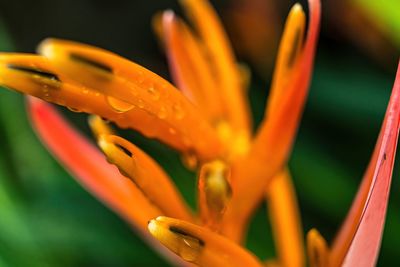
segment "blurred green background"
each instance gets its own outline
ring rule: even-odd
[[[374,146],[393,84],[400,47],[400,3],[395,0],[381,2],[377,8],[374,0],[325,0],[323,4],[323,22],[312,86],[290,164],[298,194],[305,232],[315,226],[331,242],[349,207]],[[0,91],[0,266],[169,266],[166,262],[139,239],[126,223],[80,187],[55,161],[42,146],[32,131],[27,120],[22,96],[5,90]],[[151,17],[155,12],[170,8],[182,14],[176,0],[143,1],[65,0],[10,1],[0,0],[0,51],[34,52],[36,45],[47,36],[80,41],[108,49],[135,61],[169,79],[165,58],[152,34]],[[226,0],[213,2],[222,18],[241,61],[245,62],[252,70],[252,82],[250,95],[256,123],[260,121],[268,90],[276,48],[285,17],[294,1],[260,0]],[[178,154],[155,141],[147,140],[132,132],[120,131],[157,159],[173,178],[191,205],[195,207],[195,174],[183,168]],[[396,165],[379,266],[394,266],[397,260],[400,243],[400,176]],[[268,224],[265,205],[256,215],[249,232],[248,247],[261,258],[273,257],[275,253]],[[83,131],[88,133],[85,114],[76,114],[60,109]]]

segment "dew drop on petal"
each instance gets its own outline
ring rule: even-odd
[[[78,112],[76,113],[82,112],[77,108],[67,106],[68,109],[73,112]]]
[[[169,133],[173,135],[176,134],[176,129],[172,128],[171,126],[169,129]]]
[[[181,159],[183,164],[187,169],[191,170],[195,170],[198,164],[198,160],[196,155],[195,154],[195,153],[190,151],[184,154]]]
[[[175,118],[179,120],[183,119],[183,118],[185,114],[181,106],[182,105],[176,104],[173,105],[173,110]]]
[[[199,252],[202,246],[199,240],[195,238],[189,237],[187,236],[182,239],[182,244],[179,248],[178,253],[181,258],[189,262],[195,262],[199,256]]]
[[[138,100],[137,104],[140,109],[143,109],[145,106],[144,101],[142,99],[138,99]]]
[[[161,106],[159,110],[157,116],[159,117],[157,118],[164,119],[167,117],[167,109],[165,107]]]
[[[42,90],[43,95],[43,99],[46,101],[50,101],[50,93],[49,89],[47,85],[43,85],[43,92]]]
[[[158,90],[152,86],[150,86],[147,90],[147,91],[151,96],[153,100],[159,100],[160,96],[160,94]]]
[[[110,96],[107,96],[106,99],[107,103],[109,104],[112,109],[119,113],[123,113],[128,111],[134,108],[134,105],[121,100],[115,98]]]

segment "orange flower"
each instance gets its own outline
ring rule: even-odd
[[[106,158],[82,136],[77,132],[48,104],[33,98],[28,99],[29,112],[34,127],[50,151],[85,187],[134,226],[141,235],[177,265],[185,265],[189,262],[202,266],[263,266],[261,262],[241,245],[252,213],[262,201],[267,201],[279,258],[266,264],[291,267],[305,266],[303,237],[295,193],[287,163],[309,87],[320,21],[320,1],[309,0],[309,26],[307,32],[305,15],[300,4],[294,5],[288,16],[278,55],[270,96],[263,120],[256,132],[252,131],[250,111],[246,97],[247,75],[237,63],[223,29],[214,11],[206,0],[181,0],[182,5],[193,25],[193,29],[169,11],[155,17],[154,25],[161,42],[166,49],[173,76],[180,91],[159,76],[136,64],[102,49],[72,42],[52,39],[46,40],[39,46],[39,55],[13,54],[0,54],[0,84],[21,92],[79,111],[99,115],[90,117],[90,125]],[[373,266],[377,257],[383,225],[399,126],[400,70],[372,160],[351,210],[334,244],[329,248],[321,235],[314,228],[307,236],[307,249],[311,266]],[[198,213],[193,213],[187,206],[169,177],[155,161],[138,147],[117,135],[102,118],[112,121],[122,128],[131,128],[168,145],[181,152],[193,168],[198,170]]]

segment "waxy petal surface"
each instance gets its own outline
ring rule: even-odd
[[[251,131],[251,121],[250,111],[245,91],[241,88],[242,82],[234,55],[225,32],[215,12],[208,1],[204,0],[181,0],[182,7],[195,27],[204,43],[208,53],[208,59],[212,62],[213,72],[218,82],[218,88],[216,88],[220,93],[223,107],[228,115],[226,119],[235,131],[242,131],[249,135]]]
[[[266,104],[265,119],[268,120],[268,116],[274,116],[274,111],[277,110],[277,105],[279,105],[284,97],[289,83],[293,78],[296,69],[297,63],[303,47],[303,43],[306,19],[304,12],[300,4],[296,3],[291,9],[285,24],[284,32],[281,39],[277,58],[271,87],[267,105]]]
[[[72,78],[83,85],[98,91],[119,103],[124,102],[132,106],[132,111],[139,109],[155,118],[154,123],[150,124],[137,123],[128,125],[129,127],[141,131],[154,131],[148,135],[157,138],[167,143],[180,143],[178,149],[185,151],[193,150],[201,158],[216,157],[220,151],[219,141],[213,130],[199,110],[183,96],[181,92],[168,82],[156,74],[134,63],[108,51],[87,45],[63,40],[47,39],[39,47],[39,52],[48,58],[58,71]],[[114,101],[108,101],[111,107],[116,107]],[[159,125],[164,125],[163,129],[155,130]],[[215,144],[215,149],[208,145]]]
[[[211,124],[214,124],[225,117],[221,104],[222,100],[218,88],[219,86],[213,74],[213,69],[205,52],[204,45],[194,34],[186,24],[174,15],[173,11],[166,11],[163,15],[162,23],[163,23],[165,49],[167,54],[170,68],[175,82],[181,91],[206,114]]]
[[[263,265],[250,252],[222,236],[203,227],[199,226],[179,220],[166,217],[159,217],[154,220],[150,221],[148,226],[149,232],[164,245],[172,251],[183,258],[183,259],[201,266],[214,267],[259,267]]]
[[[189,209],[185,204],[184,200],[173,183],[171,178],[167,174],[152,158],[136,146],[123,138],[113,135],[104,135],[99,138],[98,142],[103,151],[106,155],[109,161],[116,165],[120,170],[123,175],[129,177],[141,191],[164,215],[188,221],[194,221]]]

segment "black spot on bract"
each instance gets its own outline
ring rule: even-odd
[[[101,70],[106,72],[111,73],[113,72],[112,68],[104,64],[88,58],[79,54],[71,53],[70,55],[70,59],[74,60],[74,61],[82,63],[90,66]]]
[[[194,235],[189,234],[181,229],[177,227],[173,226],[171,226],[170,225],[169,230],[172,232],[176,234],[177,234],[188,237],[199,240],[199,244],[202,246],[206,245],[205,244],[205,242],[197,237],[193,236]]]
[[[57,75],[53,73],[43,70],[36,68],[32,68],[24,66],[21,66],[13,64],[9,64],[8,63],[7,68],[27,73],[27,74],[31,74],[41,76],[41,77],[56,81],[61,82],[61,81]]]
[[[130,157],[132,157],[133,154],[127,149],[124,147],[118,144],[114,144],[127,155]]]

